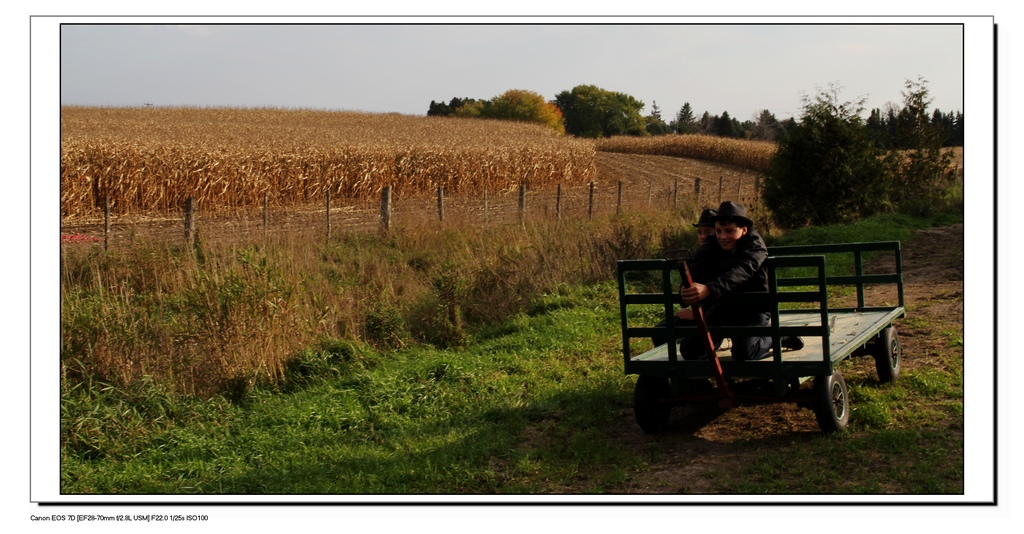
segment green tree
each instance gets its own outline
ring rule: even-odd
[[[430,103],[427,114],[427,116],[446,116],[451,114],[451,108],[447,104],[442,101],[440,103],[433,100]]]
[[[738,121],[736,121],[729,115],[727,111],[724,111],[722,115],[714,117],[713,128],[713,133],[719,136],[732,138],[740,136],[740,132],[741,130]]]
[[[757,116],[757,120],[752,127],[752,138],[759,140],[775,141],[779,127],[779,122],[774,115],[769,110],[765,109],[760,112]]]
[[[796,118],[790,117],[779,122],[777,131],[776,132],[776,141],[781,143],[787,140],[790,132],[797,125]]]
[[[427,113],[428,116],[444,116],[457,115],[460,109],[468,105],[476,105],[479,101],[469,98],[463,98],[453,97],[449,103],[431,101]]]
[[[784,227],[794,227],[849,222],[885,209],[887,175],[881,152],[874,144],[860,116],[864,101],[842,102],[839,97],[839,88],[833,85],[819,93],[813,100],[805,96],[801,118],[780,141],[765,180],[763,198],[777,224]]]
[[[652,135],[663,135],[671,132],[669,127],[662,118],[660,108],[657,106],[656,101],[652,101],[652,107],[651,114],[645,117],[645,126],[646,132]]]
[[[670,124],[673,131],[680,134],[691,133],[695,132],[697,129],[696,120],[692,108],[688,102],[686,102],[677,113],[674,120]]]
[[[885,106],[884,117],[884,121],[889,138],[887,146],[891,148],[902,148],[902,140],[900,134],[899,124],[901,121],[900,110],[893,102],[887,102]]]
[[[642,135],[646,132],[644,119],[640,114],[644,103],[627,94],[608,91],[593,85],[579,85],[568,91],[557,93],[555,101],[564,118],[566,132],[575,136],[595,138],[617,135]]]
[[[953,146],[964,146],[964,126],[963,113],[958,111],[955,115],[953,129],[950,144]]]
[[[892,139],[888,132],[886,124],[880,109],[874,107],[871,111],[866,123],[866,126],[876,146],[880,148],[887,148],[891,145]]]
[[[944,196],[956,177],[952,162],[952,153],[942,150],[945,134],[942,125],[933,122],[927,110],[931,102],[927,86],[927,81],[920,77],[916,80],[907,80],[903,93],[903,106],[898,115],[899,119],[896,128],[902,150],[890,152],[885,159],[894,178],[890,185],[890,198],[902,209],[917,214],[926,215],[941,205]]]
[[[714,124],[715,118],[710,115],[706,110],[702,115],[700,120],[698,121],[696,131],[702,134],[707,134],[709,135],[714,133]]]
[[[479,100],[470,100],[453,109],[451,115],[462,118],[480,118],[485,116],[488,103],[487,101]]]

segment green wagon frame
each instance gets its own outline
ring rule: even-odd
[[[640,319],[631,315],[638,307],[657,308],[659,317],[670,318],[682,303],[673,280],[682,264],[672,259],[620,260],[616,268],[619,288],[624,373],[638,375],[634,393],[634,412],[639,426],[648,434],[666,429],[672,408],[696,401],[718,400],[725,407],[739,402],[794,402],[813,411],[823,432],[843,431],[848,425],[850,413],[848,389],[836,364],[852,356],[873,355],[881,383],[898,379],[902,354],[893,321],[905,316],[900,242],[881,242],[771,247],[766,261],[769,291],[734,296],[742,302],[767,304],[771,314],[770,327],[734,326],[710,327],[712,333],[727,338],[734,336],[771,336],[772,356],[759,361],[737,361],[726,355],[707,360],[684,360],[679,353],[678,340],[700,334],[696,325],[665,326],[635,325]],[[829,307],[829,288],[853,286],[857,299],[855,307]],[[888,254],[894,259],[888,272],[867,274],[863,271],[866,254]],[[852,256],[854,274],[830,275],[826,274],[826,255],[834,260],[843,254]],[[668,339],[667,344],[633,355],[632,339],[653,337]],[[888,286],[880,292],[898,304],[865,303],[868,286]],[[781,337],[800,336],[805,344],[800,350],[782,350]],[[811,387],[801,387],[808,379],[813,381]]]

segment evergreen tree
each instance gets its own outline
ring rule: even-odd
[[[763,198],[779,226],[794,227],[848,222],[884,209],[888,175],[879,150],[874,144],[860,116],[864,101],[840,102],[838,87],[831,86],[812,99],[805,97],[801,118],[780,141],[765,180]]]
[[[755,123],[749,119],[741,122],[734,118],[732,120],[736,137],[747,139],[752,138],[755,127]]]
[[[792,117],[779,122],[778,128],[776,132],[776,142],[784,142],[788,139],[789,133],[797,124],[796,120]]]
[[[769,110],[765,109],[758,114],[756,122],[752,127],[752,139],[771,141],[776,139],[779,126],[779,122]]]
[[[888,148],[892,141],[887,129],[886,123],[882,116],[880,109],[874,107],[871,111],[866,123],[866,127],[875,145],[880,148]]]
[[[433,100],[430,103],[427,114],[427,116],[446,116],[451,114],[451,109],[448,105],[443,102],[438,103]]]
[[[950,141],[950,145],[954,147],[964,147],[964,114],[960,112],[956,112],[956,116],[953,119],[953,131],[952,138]]]
[[[655,101],[652,101],[652,110],[650,115],[645,118],[646,132],[652,135],[663,135],[670,132],[669,127],[663,120],[661,116],[661,112]]]
[[[687,101],[677,113],[673,125],[673,131],[680,134],[691,133],[697,130],[696,122],[693,111],[689,103]]]
[[[903,93],[904,105],[898,116],[897,132],[902,150],[890,152],[885,159],[894,178],[890,187],[890,198],[902,208],[914,214],[927,215],[939,205],[947,189],[955,178],[952,163],[952,154],[942,150],[944,136],[941,125],[934,125],[927,111],[931,101],[927,87],[927,81],[920,77],[915,81],[907,79]]]
[[[697,131],[702,134],[714,134],[714,124],[716,118],[711,116],[706,110],[702,115],[700,120],[697,125]]]
[[[896,105],[891,102],[887,102],[884,111],[886,129],[889,140],[888,147],[893,148],[899,148],[903,145],[899,133],[899,124],[900,120],[899,115],[900,110]]]
[[[738,137],[739,127],[730,116],[726,110],[721,116],[716,116],[713,123],[713,134],[723,137]]]

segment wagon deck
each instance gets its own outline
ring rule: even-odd
[[[903,314],[902,309],[884,310],[879,310],[830,312],[829,317],[830,330],[829,343],[829,353],[832,361],[837,362],[851,355],[854,351],[868,343],[879,332]],[[781,359],[783,363],[792,362],[820,362],[823,358],[823,337],[812,336],[803,338],[805,346],[799,350],[783,350]],[[794,327],[820,326],[820,316],[816,313],[794,313],[782,315],[780,324],[784,330]],[[631,358],[631,362],[668,362],[669,358],[667,345],[662,345]],[[727,354],[718,354],[724,366],[733,359]],[[771,362],[771,358],[751,363]]]
[[[796,402],[814,409],[823,431],[844,430],[849,418],[848,399],[845,383],[834,365],[850,356],[872,354],[882,382],[895,380],[899,373],[900,354],[898,338],[891,322],[905,315],[899,242],[773,247],[766,262],[770,291],[734,296],[737,300],[770,308],[771,326],[758,327],[740,326],[710,327],[712,333],[727,338],[736,335],[772,337],[772,355],[759,361],[736,361],[725,350],[710,361],[682,359],[678,347],[679,339],[700,334],[696,326],[653,326],[649,323],[671,317],[681,304],[673,278],[680,265],[674,260],[620,260],[618,268],[625,373],[639,375],[633,400],[637,421],[646,432],[664,429],[671,408],[692,401],[713,398],[734,402],[775,400]],[[891,272],[865,274],[864,254],[889,254],[893,259]],[[769,392],[759,391],[753,395],[735,393],[726,384],[749,378],[768,385]],[[826,256],[837,261],[844,255],[851,255],[854,274],[826,274]],[[849,286],[856,295],[856,306],[829,308],[829,295],[841,293],[840,286]],[[634,340],[655,336],[670,340],[667,344],[637,353]],[[890,302],[866,303],[866,287],[888,285],[891,291],[880,291]],[[781,337],[800,336],[805,346],[798,350],[782,349]],[[810,390],[799,385],[812,377],[815,382]],[[717,388],[709,390],[709,377],[717,380]]]

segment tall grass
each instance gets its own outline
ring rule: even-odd
[[[63,493],[139,494],[502,494],[555,492],[577,487],[589,492],[622,480],[642,463],[621,445],[609,447],[600,441],[605,428],[616,423],[627,400],[628,378],[621,373],[619,358],[604,356],[615,349],[615,290],[606,282],[600,289],[559,291],[548,296],[544,308],[518,314],[500,328],[484,329],[474,346],[458,351],[419,346],[396,351],[378,350],[363,343],[329,340],[301,351],[286,369],[289,387],[283,392],[259,387],[231,399],[217,396],[205,401],[163,395],[157,388],[114,388],[95,383],[64,391],[61,485]],[[601,476],[580,476],[597,468]]]
[[[469,343],[475,327],[497,323],[527,308],[540,295],[565,285],[584,284],[611,279],[617,259],[650,257],[692,239],[692,226],[677,216],[668,214],[587,221],[553,221],[528,225],[453,228],[399,227],[388,235],[353,231],[331,237],[297,234],[280,239],[204,241],[194,248],[138,239],[133,247],[104,250],[98,244],[63,245],[61,261],[61,356],[65,380],[76,382],[93,378],[124,386],[149,377],[173,393],[205,396],[283,382],[288,361],[302,349],[326,338],[358,340],[388,351],[416,343],[455,348]]]

